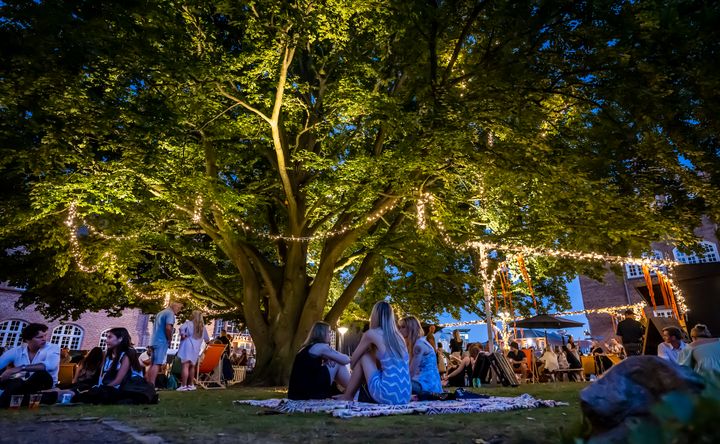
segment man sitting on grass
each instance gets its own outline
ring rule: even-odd
[[[25,343],[4,353],[0,358],[0,370],[12,364],[12,367],[6,369],[0,376],[0,389],[4,391],[0,397],[0,407],[8,407],[12,396],[35,393],[52,388],[57,384],[60,359],[60,347],[55,344],[47,343],[47,326],[43,324],[31,323],[22,330],[21,337]]]

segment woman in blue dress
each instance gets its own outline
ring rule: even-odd
[[[410,354],[410,360],[409,367],[413,394],[441,393],[443,392],[437,362],[437,356],[434,349],[424,336],[424,332],[418,319],[414,315],[403,319],[397,324],[400,332],[405,339],[407,348]]]
[[[375,402],[382,404],[403,404],[410,401],[411,387],[407,349],[405,343],[396,326],[396,322],[392,307],[386,301],[379,301],[373,308],[370,320],[370,328],[362,337],[351,359],[352,374],[345,393],[337,399],[352,400],[363,382],[367,384],[368,392]]]

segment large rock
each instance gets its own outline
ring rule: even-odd
[[[623,435],[624,424],[628,418],[647,416],[652,405],[668,392],[679,391],[698,393],[704,388],[703,378],[687,367],[680,366],[655,356],[633,356],[614,366],[595,382],[580,392],[582,411],[592,426],[592,435],[607,433],[606,437]]]

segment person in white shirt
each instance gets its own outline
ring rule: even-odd
[[[679,356],[686,346],[686,345],[682,340],[682,333],[679,328],[671,326],[663,328],[662,333],[664,342],[658,345],[658,356],[664,359],[668,360],[677,364]]]
[[[31,323],[22,330],[21,335],[24,344],[10,350],[0,356],[0,369],[6,368],[0,375],[0,387],[3,391],[0,397],[0,407],[8,407],[12,395],[28,394],[35,393],[52,388],[57,382],[60,360],[60,347],[55,344],[47,343],[47,326],[43,324]],[[10,363],[14,367],[7,368]]]
[[[145,351],[141,354],[140,353],[139,360],[140,364],[144,367],[144,371],[146,371],[152,364],[153,348],[152,346],[148,346]]]
[[[552,373],[559,369],[559,364],[557,355],[548,346],[541,357],[537,359],[541,364],[538,370],[542,374],[544,370]]]

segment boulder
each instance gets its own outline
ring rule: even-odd
[[[592,427],[592,435],[604,434],[608,438],[616,436],[621,439],[627,419],[647,417],[651,408],[664,394],[674,391],[697,393],[702,391],[705,384],[702,377],[687,367],[681,366],[655,356],[633,356],[612,367],[595,382],[580,392],[582,412]]]

